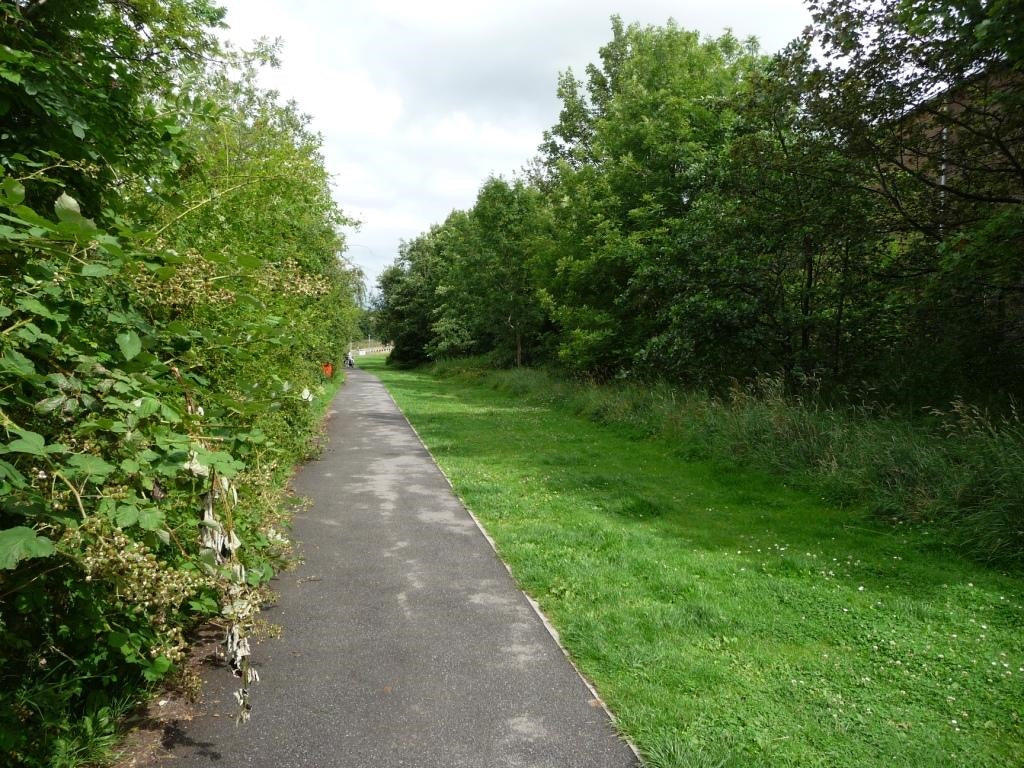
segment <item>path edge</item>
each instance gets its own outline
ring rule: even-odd
[[[463,509],[471,518],[477,529],[490,546],[496,557],[508,573],[519,591],[524,597],[577,675],[609,719],[614,728],[619,739],[629,748],[636,758],[641,768],[647,766],[637,747],[620,726],[618,720],[593,684],[581,670],[561,640],[559,633],[542,610],[538,602],[523,589],[511,568],[501,555],[494,540],[455,488],[450,478],[438,462],[418,431],[408,418],[388,388],[379,378],[364,369],[364,372],[373,377],[382,387],[412,431],[434,465],[440,473]]]

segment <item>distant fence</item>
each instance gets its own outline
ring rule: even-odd
[[[393,349],[393,345],[378,345],[376,346],[359,348],[355,351],[358,356],[364,356],[368,354],[389,354]]]

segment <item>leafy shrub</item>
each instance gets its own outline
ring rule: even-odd
[[[326,387],[319,363],[337,358],[354,329],[356,274],[342,269],[336,257],[345,244],[336,230],[347,221],[332,201],[318,143],[301,115],[255,87],[255,60],[239,56],[208,64],[217,47],[206,29],[220,14],[184,0],[157,0],[126,15],[120,5],[93,1],[59,19],[42,3],[26,19],[17,6],[0,8],[0,102],[7,108],[0,145],[0,459],[0,763],[7,765],[72,765],[97,759],[115,731],[118,716],[184,655],[187,630],[203,619],[220,622],[231,639],[232,662],[243,680],[240,698],[244,715],[251,677],[244,638],[267,582],[286,554],[284,481],[304,453],[319,416],[313,404]],[[112,55],[123,69],[114,90],[104,81],[83,89],[82,78],[107,70]],[[151,31],[152,58],[140,50],[139,23]]]

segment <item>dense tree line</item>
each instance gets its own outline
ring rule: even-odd
[[[300,112],[255,85],[256,67],[274,61],[271,47],[245,54],[222,49],[213,34],[224,13],[206,0],[154,0],[142,4],[100,0],[0,2],[0,727],[0,762],[4,765],[79,765],[96,760],[141,686],[166,676],[185,651],[185,631],[200,619],[212,619],[228,630],[230,661],[241,678],[239,699],[248,708],[247,633],[265,585],[288,548],[281,531],[284,481],[316,425],[314,400],[323,387],[320,363],[337,359],[356,325],[358,275],[339,264],[345,218],[331,198],[319,141]]]
[[[813,24],[783,52],[770,57],[729,34],[710,40],[670,23],[661,29],[613,22],[613,36],[582,80],[567,72],[557,82],[562,108],[558,123],[545,133],[538,157],[519,180],[489,179],[473,207],[405,244],[396,263],[381,276],[379,313],[397,361],[411,363],[452,355],[489,354],[498,364],[555,363],[582,374],[666,379],[684,386],[711,387],[776,372],[794,389],[812,381],[836,389],[870,389],[872,397],[918,404],[1024,392],[1024,99],[1020,4],[932,0],[928,3],[812,0]]]

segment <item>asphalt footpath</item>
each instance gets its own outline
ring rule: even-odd
[[[636,768],[638,761],[514,581],[382,385],[372,375],[353,370],[331,406],[326,447],[319,459],[305,466],[295,480],[296,491],[312,502],[296,516],[292,535],[300,544],[304,563],[275,582],[279,601],[265,612],[266,619],[282,627],[281,637],[262,640],[251,657],[263,680],[252,688],[253,712],[249,723],[235,726],[234,680],[226,669],[207,670],[201,715],[168,733],[163,742],[169,765],[277,768]]]

